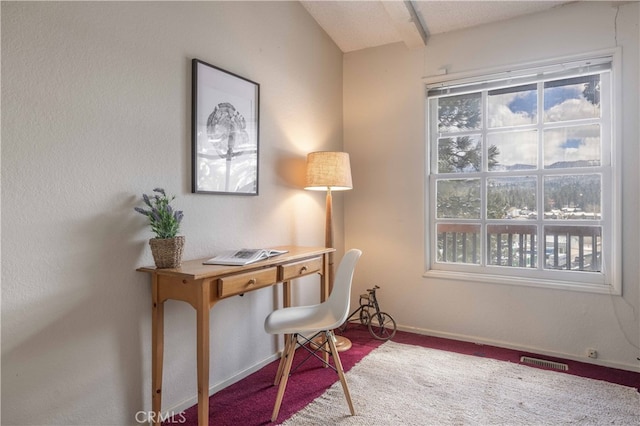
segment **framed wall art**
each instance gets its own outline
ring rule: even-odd
[[[219,68],[197,59],[192,59],[192,193],[251,195],[258,195],[259,133],[259,84]]]

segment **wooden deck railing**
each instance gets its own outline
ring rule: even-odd
[[[554,225],[544,227],[544,268],[586,271],[601,271],[601,228],[597,226],[582,226]],[[486,237],[488,265],[538,268],[538,255],[537,226],[525,224],[488,224]],[[469,224],[438,224],[438,261],[474,264],[481,264],[480,235],[481,225]]]
[[[586,271],[601,271],[601,228],[597,226],[545,226],[545,232],[547,263],[547,268]]]

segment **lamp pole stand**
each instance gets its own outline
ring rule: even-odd
[[[332,188],[328,187],[326,197],[326,207],[325,230],[325,247],[329,248],[333,248],[333,240],[332,217],[332,196],[331,189]],[[330,292],[332,291],[334,282],[334,251],[329,254],[329,273],[328,280]]]
[[[327,187],[326,204],[325,238],[325,246],[328,248],[333,248],[333,239],[332,216],[332,198],[331,187]],[[335,342],[336,349],[340,352],[348,350],[352,347],[352,342],[346,337],[339,335],[335,335]],[[334,279],[334,251],[329,254],[329,274],[328,278],[330,293],[333,289]]]
[[[326,189],[326,212],[325,235],[325,247],[334,249],[333,242],[332,213],[332,190],[349,190],[353,188],[350,165],[349,154],[345,152],[318,151],[307,154],[306,182],[305,189],[310,190],[322,191]],[[329,291],[333,291],[334,277],[334,252],[328,254],[327,264],[328,276],[324,279],[329,285]],[[336,336],[334,342],[338,351],[345,351],[352,347],[351,341],[343,336]]]

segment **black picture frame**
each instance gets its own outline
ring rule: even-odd
[[[192,62],[192,193],[246,195],[258,195],[259,167],[259,116],[260,84],[194,58]]]

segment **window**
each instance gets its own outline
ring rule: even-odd
[[[463,278],[593,290],[602,292],[619,291],[614,275],[617,207],[613,116],[613,53],[607,55],[568,63],[547,65],[484,77],[453,80],[427,85],[427,103],[429,170],[427,230],[428,273]]]

